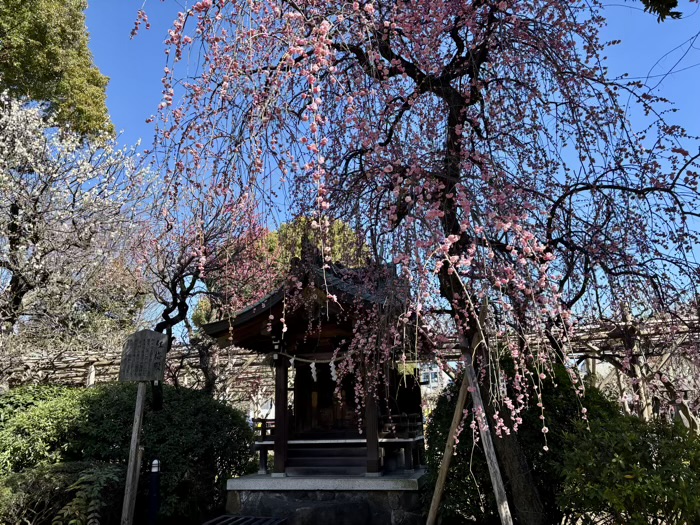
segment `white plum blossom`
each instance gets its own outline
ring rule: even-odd
[[[105,273],[123,253],[135,223],[135,206],[146,176],[134,167],[137,159],[133,150],[116,148],[114,141],[106,135],[89,140],[69,130],[57,128],[38,106],[28,105],[0,93],[0,328],[6,333],[64,315],[63,310],[84,301],[86,287],[96,280],[105,279]]]

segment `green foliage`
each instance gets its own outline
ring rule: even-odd
[[[67,491],[73,498],[60,509],[52,521],[52,525],[104,525],[109,522],[117,522],[116,517],[119,509],[116,503],[119,502],[119,491],[124,488],[125,476],[124,468],[117,465],[98,465],[89,466],[80,472],[78,480],[69,487]]]
[[[491,495],[487,468],[482,447],[475,446],[471,434],[471,429],[466,427],[459,436],[455,454],[452,458],[442,498],[441,511],[441,523],[448,525],[455,523],[461,523],[467,518],[478,515],[484,524],[498,523],[498,518],[494,512],[495,504]],[[426,460],[429,471],[429,479],[423,494],[426,507],[429,506],[449,431],[462,376],[458,376],[455,382],[447,386],[440,396],[428,422],[425,435],[427,443]]]
[[[680,425],[669,425],[658,422],[649,424],[635,418],[621,416],[612,420],[601,419],[591,422],[591,432],[579,431],[566,436],[566,451],[563,463],[564,489],[559,500],[573,523],[589,524],[600,523],[601,516],[607,517],[609,523],[623,523],[632,525],[700,523],[700,438]]]
[[[547,428],[546,443],[549,450],[545,451],[540,408],[533,406],[526,411],[517,438],[526,457],[543,504],[548,523],[559,524],[564,516],[576,523],[600,523],[601,517],[610,517],[609,523],[659,523],[664,516],[675,518],[666,523],[700,523],[700,500],[692,495],[700,493],[700,443],[697,437],[680,428],[657,423],[647,424],[633,417],[622,415],[615,403],[607,399],[595,388],[587,387],[585,399],[578,398],[565,371],[560,368],[556,372],[553,384],[547,381],[542,393]],[[467,422],[452,460],[443,498],[442,511],[444,523],[462,523],[472,515],[481,524],[500,524],[481,443],[475,445]],[[440,396],[426,433],[428,443],[427,460],[434,481],[442,456],[454,409],[460,378]],[[587,408],[588,422],[581,419],[581,404]],[[434,486],[429,482],[426,493],[428,503]]]
[[[312,227],[312,221],[303,217],[281,225],[277,232],[271,233],[267,241],[268,249],[274,251],[279,248],[280,271],[287,272],[290,267],[291,259],[302,255],[302,245],[306,237],[313,247],[321,248],[321,234],[320,229]],[[332,262],[339,263],[352,267],[363,264],[369,253],[367,246],[354,230],[345,222],[337,220],[331,223],[328,232],[327,238],[323,239],[323,245],[330,247],[330,255]]]
[[[221,308],[232,308],[235,312],[257,301],[280,286],[289,275],[293,259],[302,257],[302,244],[307,241],[314,252],[310,256],[319,255],[323,252],[334,262],[350,267],[364,266],[369,255],[369,249],[354,230],[345,223],[338,220],[330,223],[327,234],[322,242],[320,229],[309,219],[302,217],[281,225],[276,232],[263,232],[241,252],[241,244],[249,243],[250,239],[232,243],[218,254],[222,261],[228,260],[236,262],[223,265],[222,269],[209,272],[205,280],[210,296],[199,300],[192,314],[193,324],[198,327],[221,317]]]
[[[224,502],[226,478],[244,473],[249,463],[252,433],[244,417],[240,412],[215,401],[199,392],[165,386],[164,391],[164,410],[151,412],[148,400],[141,442],[145,449],[140,488],[143,504],[148,485],[148,466],[154,458],[161,461],[161,514],[163,523],[195,523],[220,509]],[[15,473],[24,473],[40,465],[64,462],[86,462],[98,464],[126,465],[136,393],[134,385],[109,384],[87,389],[64,389],[58,397],[37,403],[21,412],[16,412],[0,430],[0,476],[11,476]],[[84,478],[83,484],[72,481],[69,485],[76,494],[76,501],[91,501],[87,487],[99,485],[95,478]],[[69,515],[77,512],[74,507],[68,506]],[[13,393],[14,398],[23,398],[23,393]]]
[[[0,475],[17,472],[44,462],[56,463],[64,460],[66,449],[71,446],[70,433],[81,417],[79,398],[76,390],[67,389],[58,397],[41,402],[17,414],[7,421],[0,432]]]
[[[26,410],[38,404],[51,399],[60,395],[67,389],[65,387],[57,385],[29,385],[24,387],[10,390],[0,396],[0,431],[8,420],[10,420],[15,414]]]
[[[196,327],[200,328],[204,325],[214,320],[212,315],[214,311],[211,300],[207,297],[201,297],[198,301],[192,313],[192,322]]]
[[[679,19],[682,17],[682,13],[674,9],[678,7],[678,0],[641,0],[644,7],[644,11],[656,15],[659,22],[664,21],[667,17],[673,19]]]
[[[0,91],[8,90],[13,97],[47,103],[50,114],[54,115],[58,124],[67,124],[80,134],[92,134],[102,131],[114,132],[106,107],[106,88],[108,81],[93,64],[92,55],[88,47],[88,35],[85,24],[86,0],[0,0]]]
[[[547,417],[547,444],[549,451],[543,450],[545,443],[539,409],[533,406],[523,414],[523,422],[517,433],[517,438],[530,464],[534,480],[538,487],[546,513],[553,523],[560,521],[561,517],[554,499],[561,489],[562,477],[559,471],[563,453],[563,437],[566,432],[574,429],[574,421],[580,418],[580,404],[565,370],[561,368],[556,371],[556,388],[549,382],[543,392],[543,403]],[[482,524],[500,524],[481,441],[475,444],[468,420],[460,436],[455,455],[452,459],[443,497],[442,514],[445,523],[462,523],[464,519],[473,516]],[[438,400],[427,427],[426,436],[428,444],[427,461],[433,480],[428,485],[427,501],[432,494],[432,488],[442,457],[454,410],[461,379],[461,374],[454,383],[448,386]],[[592,404],[600,405],[596,411],[616,412],[616,408],[593,389],[589,389],[586,404],[590,413]]]
[[[588,420],[593,422],[602,420],[613,421],[622,417],[618,403],[605,397],[603,393],[590,385],[586,386],[585,397],[581,398],[577,395],[568,373],[562,366],[555,368],[553,382],[545,381],[542,391],[542,401],[547,429],[546,440],[548,451],[543,450],[545,443],[542,431],[543,423],[540,419],[542,412],[534,405],[523,414],[523,424],[517,435],[520,444],[528,460],[546,514],[553,523],[560,523],[562,516],[561,509],[556,497],[562,492],[565,481],[562,465],[569,450],[568,436],[573,435],[574,442],[579,436],[588,435],[587,422],[582,419],[581,408],[586,407]]]
[[[7,524],[44,524],[61,525],[71,523],[77,525],[105,525],[118,522],[119,504],[124,485],[124,468],[120,465],[99,464],[80,462],[70,463],[44,464],[5,476],[0,477],[0,522]]]

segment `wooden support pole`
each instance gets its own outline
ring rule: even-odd
[[[484,448],[490,476],[496,498],[499,513],[502,525],[512,525],[512,520],[503,483],[490,432],[487,418],[472,362],[472,358],[479,346],[486,343],[482,328],[485,321],[488,303],[484,300],[480,311],[477,332],[472,339],[471,350],[468,355],[464,352],[465,370],[462,379],[456,405],[439,471],[426,525],[435,525],[444,487],[453,453],[456,431],[462,419],[464,407],[468,393],[471,389],[474,408],[479,424],[480,434]]]
[[[132,525],[133,521],[136,496],[139,478],[140,462],[142,454],[142,450],[139,446],[139,439],[142,426],[147,384],[141,380],[138,384],[136,403],[129,456],[125,489],[121,521],[121,525]]]
[[[465,375],[468,379],[469,386],[471,391],[475,410],[479,424],[480,434],[484,448],[486,458],[490,476],[498,508],[500,518],[503,525],[510,525],[513,523],[501,474],[492,439],[484,405],[480,392],[474,369],[470,361],[468,362],[465,371]]]

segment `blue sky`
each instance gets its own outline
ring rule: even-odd
[[[125,145],[133,145],[139,138],[147,148],[152,142],[154,126],[145,123],[146,119],[156,111],[161,99],[161,77],[165,66],[164,41],[171,23],[179,11],[183,10],[183,3],[173,0],[152,0],[145,5],[152,28],[147,31],[142,24],[140,33],[133,39],[129,38],[137,13],[143,2],[128,0],[90,0],[87,12],[87,23],[90,34],[90,46],[96,64],[104,75],[110,77],[107,104],[116,129],[122,132],[121,142]]]
[[[188,4],[174,0],[151,0],[145,5],[152,27],[149,32],[143,29],[135,39],[130,40],[130,32],[143,1],[92,0],[87,11],[87,22],[91,37],[90,45],[97,65],[111,80],[108,89],[108,107],[117,130],[124,131],[120,141],[125,145],[131,145],[141,138],[144,146],[150,146],[154,127],[145,123],[146,119],[156,111],[161,95],[161,77],[165,63],[163,43],[172,19]],[[691,48],[686,42],[700,30],[700,5],[679,0],[685,16],[682,21],[671,20],[658,24],[654,16],[642,12],[639,1],[614,0],[605,4],[609,22],[603,33],[605,40],[620,39],[624,42],[608,51],[610,71],[614,74],[628,72],[633,77],[646,78],[649,74],[648,85],[656,87],[656,91],[675,102],[678,112],[674,120],[693,134],[700,136],[700,37]],[[672,70],[677,71],[664,78],[663,74]]]

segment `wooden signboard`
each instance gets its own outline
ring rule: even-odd
[[[125,343],[121,360],[119,382],[162,381],[164,377],[167,335],[150,330],[141,330],[128,337]]]
[[[167,335],[149,330],[141,330],[128,337],[124,346],[121,360],[119,380],[123,382],[138,382],[138,387],[126,482],[122,513],[121,525],[132,525],[133,519],[135,502],[138,483],[140,460],[142,453],[142,448],[138,446],[142,424],[147,382],[162,381],[164,377]]]

